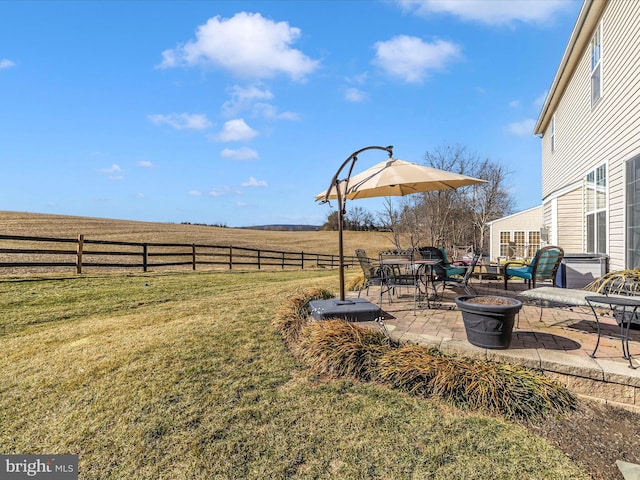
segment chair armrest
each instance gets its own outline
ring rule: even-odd
[[[526,262],[521,260],[518,260],[514,261],[509,261],[502,265],[503,271],[506,271],[507,268],[512,265],[525,266],[525,267],[530,265]]]

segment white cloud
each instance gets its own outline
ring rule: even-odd
[[[167,68],[180,66],[211,65],[225,69],[239,76],[253,78],[268,78],[280,74],[288,75],[295,80],[301,80],[318,68],[319,62],[308,57],[290,46],[301,36],[300,28],[291,27],[287,22],[275,22],[256,13],[241,12],[226,20],[218,16],[209,19],[206,24],[199,26],[196,33],[196,40],[178,46],[174,49],[162,52],[163,59],[160,68]]]
[[[533,135],[533,131],[535,127],[536,121],[533,119],[526,119],[519,122],[510,123],[507,128],[508,132],[517,136],[526,136]]]
[[[153,167],[153,163],[149,161],[139,161],[138,164],[139,167],[148,168]]]
[[[345,92],[344,96],[347,101],[357,103],[366,100],[367,94],[359,89],[355,88],[348,88]]]
[[[368,72],[364,72],[360,74],[352,77],[346,78],[349,83],[361,85],[365,84],[368,78]]]
[[[510,108],[519,108],[521,104],[520,100],[513,100],[508,103],[508,104]]]
[[[441,40],[430,43],[425,42],[419,38],[405,35],[399,35],[388,41],[381,41],[375,43],[376,57],[372,62],[380,67],[390,75],[401,79],[409,83],[420,83],[433,71],[444,69],[446,65],[461,56],[460,47],[453,43]]]
[[[544,25],[552,21],[560,13],[573,7],[572,2],[565,0],[443,0],[395,0],[404,11],[413,13],[419,16],[427,16],[440,13],[453,15],[465,21],[479,22],[490,25],[507,25],[515,22],[530,23]]]
[[[241,184],[242,187],[267,187],[267,182],[263,180],[257,180],[257,179],[253,177],[249,177],[249,179]]]
[[[223,196],[228,192],[225,190],[215,189],[211,189],[207,194],[209,196],[218,197]]]
[[[258,135],[258,132],[248,126],[242,118],[240,119],[236,119],[225,122],[223,130],[212,138],[217,141],[246,141],[251,139]]]
[[[179,114],[173,113],[168,115],[160,114],[156,114],[148,115],[148,119],[155,124],[158,125],[166,124],[178,130],[204,130],[212,126],[206,115],[202,114],[193,114],[183,113]]]
[[[256,103],[253,107],[252,112],[253,116],[267,118],[265,119],[284,120],[298,121],[300,118],[299,114],[292,112],[283,112],[281,113],[277,111],[277,108],[270,104],[266,103]]]
[[[226,148],[222,150],[220,154],[222,158],[230,159],[235,161],[254,160],[259,158],[258,154],[255,150],[245,147],[237,149],[232,149]]]
[[[202,192],[198,190],[190,190],[188,193],[188,195],[193,196],[202,196]]]
[[[270,100],[274,98],[273,94],[268,90],[264,90],[254,86],[245,88],[236,85],[232,87],[231,99],[223,104],[222,108],[224,113],[227,115],[233,116],[238,114],[251,108],[256,101],[261,101]]]
[[[100,172],[104,174],[110,174],[122,172],[122,170],[120,166],[116,164],[112,164],[110,167],[101,169]]]
[[[15,66],[16,64],[13,62],[7,59],[0,59],[0,70],[5,69],[11,68]]]

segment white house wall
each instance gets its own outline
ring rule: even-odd
[[[580,181],[587,173],[603,163],[607,164],[608,203],[609,208],[607,245],[612,270],[624,268],[624,176],[625,162],[640,153],[640,1],[609,0],[601,17],[602,33],[602,84],[601,97],[592,109],[590,80],[591,56],[590,47],[588,43],[555,110],[555,151],[551,153],[551,121],[545,126],[542,142],[542,197],[545,204],[566,186]],[[584,214],[582,210],[578,212],[574,201],[558,202],[558,221],[563,233],[568,230],[583,232]],[[569,245],[579,245],[573,236],[565,238]],[[591,38],[593,31],[583,33]],[[585,240],[581,238],[579,244],[584,246]]]
[[[497,263],[500,252],[500,231],[523,231],[527,232],[532,231],[539,231],[542,224],[542,219],[543,213],[542,206],[532,208],[490,222],[490,260]]]
[[[584,251],[583,240],[584,229],[582,216],[583,206],[582,188],[577,188],[557,197],[557,231],[553,242],[564,249],[565,253],[581,253]],[[576,228],[576,221],[580,222],[580,227]]]

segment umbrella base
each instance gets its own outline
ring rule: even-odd
[[[381,310],[379,306],[365,299],[355,298],[342,301],[336,298],[327,300],[316,300],[309,302],[312,318],[315,320],[323,320],[337,318],[355,322],[364,321],[374,321],[381,316]]]

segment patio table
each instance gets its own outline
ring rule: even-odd
[[[379,263],[383,266],[403,268],[408,268],[415,277],[416,285],[419,292],[420,296],[424,295],[427,301],[427,308],[431,308],[428,292],[430,282],[435,293],[435,286],[433,283],[434,267],[442,262],[440,259],[424,259],[422,258],[416,259],[397,257],[399,258],[381,258]],[[419,302],[418,295],[414,293],[414,315],[416,312],[416,308]],[[421,282],[425,288],[423,293],[421,286]]]
[[[596,322],[598,334],[597,342],[591,357],[594,358],[599,345],[601,334],[600,324],[598,315],[595,307],[608,309],[611,313],[620,327],[620,336],[622,344],[623,358],[629,360],[629,367],[635,369],[629,347],[629,330],[632,323],[640,324],[640,320],[638,316],[638,310],[640,307],[640,299],[625,297],[621,297],[599,296],[595,295],[585,297],[594,315]]]

